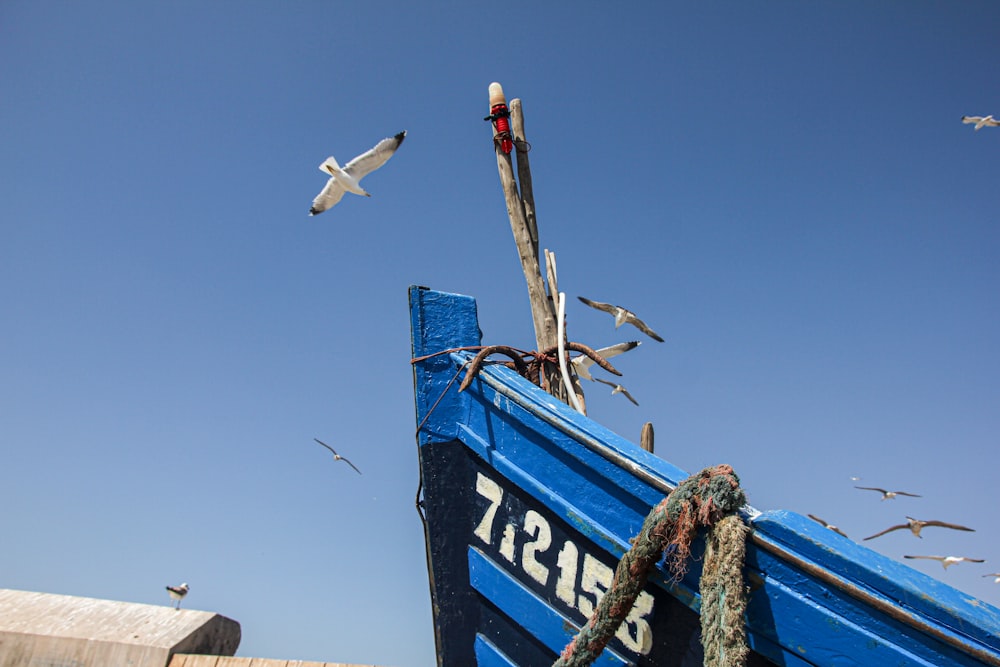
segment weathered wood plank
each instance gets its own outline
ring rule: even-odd
[[[175,654],[168,667],[378,667],[371,664],[341,663],[259,658],[186,654]]]
[[[253,658],[235,657],[219,657],[213,665],[206,667],[263,667],[262,663],[271,663],[271,667],[285,667],[287,661],[262,661]]]

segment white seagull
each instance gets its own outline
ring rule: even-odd
[[[352,467],[358,474],[362,474],[361,472],[354,464],[344,457],[338,454],[332,447],[321,441],[315,438],[314,439],[315,441],[324,447],[330,450],[333,454],[335,461],[343,461]]]
[[[985,559],[977,559],[965,557],[951,556],[931,556],[905,555],[902,557],[909,559],[923,559],[936,560],[942,563],[942,566],[946,569],[951,565],[961,562],[984,563]]]
[[[991,126],[993,127],[1000,126],[1000,121],[996,120],[991,114],[983,117],[977,116],[962,116],[962,122],[966,124],[975,124],[974,130],[977,131],[986,126]]]
[[[596,309],[612,314],[615,318],[615,329],[619,328],[621,325],[626,323],[631,324],[659,342],[664,342],[664,339],[655,332],[632,312],[620,306],[594,301],[578,296],[580,301]]]
[[[933,520],[924,521],[907,516],[907,523],[895,525],[875,534],[862,539],[865,540],[870,540],[896,530],[909,529],[916,537],[921,537],[920,533],[923,527],[943,527],[962,531],[975,532],[974,529],[959,525]]]
[[[994,577],[994,583],[1000,584],[1000,573],[990,573],[992,574],[981,575],[984,577]]]
[[[919,497],[923,496],[902,491],[890,491],[876,487],[869,487],[855,486],[857,489],[878,491],[883,494],[881,500],[890,500],[894,499],[898,496]]]
[[[817,516],[810,514],[806,514],[809,518],[819,523],[828,529],[841,535],[845,537],[848,537],[846,533],[838,527],[825,521]]]
[[[590,367],[597,363],[587,355],[581,355],[570,359],[577,376],[589,380],[594,380],[590,372]],[[620,343],[596,350],[597,354],[606,359],[616,356],[622,353],[633,349],[641,344],[640,340]]]
[[[360,185],[361,179],[384,164],[394,153],[407,135],[405,130],[389,138],[384,139],[371,149],[353,159],[341,168],[333,156],[328,157],[319,167],[320,171],[331,175],[326,185],[313,201],[309,215],[316,215],[336,205],[347,191],[363,196],[371,197]]]
[[[621,393],[636,406],[640,405],[622,385],[604,380],[600,378],[594,378],[594,380],[607,385],[613,387],[611,395]]]
[[[166,587],[171,599],[176,601],[176,606],[175,608],[179,610],[181,600],[189,593],[189,586],[187,583],[183,583],[179,586],[166,586]]]

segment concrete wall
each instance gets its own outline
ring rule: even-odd
[[[241,635],[240,626],[236,621],[211,612],[175,609],[167,605],[159,606],[41,593],[0,589],[0,667],[167,667],[173,653],[198,653],[232,656],[238,647]]]

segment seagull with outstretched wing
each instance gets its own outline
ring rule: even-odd
[[[615,383],[598,378],[594,378],[595,381],[605,384],[613,388],[611,394],[614,395],[619,393],[623,395],[634,404],[638,407],[638,403],[626,389],[620,384]]]
[[[959,525],[935,520],[920,520],[907,516],[907,523],[895,525],[875,534],[862,539],[865,541],[873,539],[894,531],[904,529],[909,529],[916,537],[922,537],[920,533],[924,527],[942,527],[962,531],[975,532],[974,529]]]
[[[330,446],[324,442],[318,439],[314,438],[315,441],[324,447],[331,451],[334,457],[335,461],[342,461],[346,463],[352,467],[358,474],[362,474],[360,470],[350,461],[344,457],[340,455]]]
[[[599,310],[609,313],[615,317],[615,328],[617,329],[623,324],[627,323],[632,325],[658,342],[664,342],[664,339],[655,332],[632,312],[623,307],[595,301],[582,297],[578,296],[578,299],[585,304]]]
[[[348,162],[346,166],[341,168],[333,156],[328,157],[318,168],[330,177],[326,185],[313,201],[309,215],[313,216],[327,210],[337,204],[346,191],[370,198],[370,194],[361,187],[360,182],[362,178],[385,164],[402,143],[406,135],[405,130],[391,137],[384,139],[371,149]]]
[[[588,380],[594,380],[590,372],[590,368],[596,363],[593,359],[586,355],[580,355],[570,359],[577,376]],[[642,343],[639,341],[630,341],[621,343],[596,350],[596,353],[605,359],[616,356],[625,352],[633,349]]]
[[[966,124],[975,124],[974,130],[977,131],[986,126],[997,127],[995,126],[1000,126],[1000,121],[996,120],[992,115],[982,116],[984,117],[976,116],[966,116],[968,115],[962,117],[962,122]]]
[[[869,487],[855,486],[855,488],[865,490],[871,490],[879,492],[882,494],[881,500],[890,500],[894,499],[898,496],[917,497],[922,497],[922,496],[915,494],[902,491],[888,491],[888,490],[876,487]]]
[[[907,559],[921,559],[936,560],[940,562],[945,569],[954,564],[962,562],[984,563],[985,559],[977,559],[965,557],[953,556],[933,556],[911,555],[904,555],[903,557]]]

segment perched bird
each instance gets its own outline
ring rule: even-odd
[[[631,324],[654,339],[660,342],[664,342],[664,339],[657,334],[632,312],[622,307],[600,302],[594,301],[578,296],[578,299],[587,305],[599,310],[612,314],[615,318],[615,325],[616,329],[625,323]]]
[[[909,559],[923,559],[936,560],[941,562],[943,567],[946,569],[951,565],[962,562],[984,563],[985,559],[975,559],[966,557],[950,556],[931,556],[909,555],[905,555],[902,557]]]
[[[354,464],[344,457],[338,454],[332,447],[321,441],[315,438],[314,439],[315,441],[324,447],[330,450],[333,454],[335,461],[344,461],[360,474],[361,472]]]
[[[983,117],[977,116],[962,116],[962,122],[966,124],[975,124],[974,130],[977,131],[986,126],[991,126],[993,127],[1000,126],[1000,121],[996,120],[991,114]]]
[[[849,537],[840,528],[827,522],[820,518],[812,514],[806,514],[809,518],[819,523],[828,529],[837,533],[845,537]]]
[[[596,362],[587,355],[580,355],[571,359],[575,372],[578,377],[590,380],[595,379],[591,376],[590,369]],[[606,359],[620,354],[633,349],[642,343],[638,341],[630,341],[621,343],[596,350],[597,354]]]
[[[855,486],[857,489],[878,491],[883,494],[882,500],[891,500],[896,498],[896,496],[921,497],[923,496],[902,491],[888,491],[884,489],[875,487],[867,487]]]
[[[179,586],[166,586],[166,587],[171,599],[176,601],[176,606],[175,608],[179,610],[181,600],[189,593],[189,586],[187,583],[183,583]]]
[[[627,390],[622,385],[607,381],[600,378],[594,378],[596,381],[607,385],[613,387],[611,394],[613,395],[620,393],[622,394],[635,405],[638,406],[637,402]]]
[[[990,573],[992,574],[981,575],[984,577],[994,577],[994,583],[1000,584],[1000,573]]]
[[[336,205],[347,191],[368,197],[371,195],[360,186],[361,179],[384,164],[394,153],[404,140],[407,131],[403,131],[390,138],[383,139],[373,148],[351,160],[345,167],[341,168],[333,156],[328,157],[319,167],[322,172],[331,175],[326,185],[313,201],[309,215],[316,215]]]
[[[974,529],[955,524],[932,520],[926,521],[920,520],[907,516],[907,523],[895,525],[882,531],[862,539],[870,540],[896,530],[909,529],[916,537],[921,537],[920,533],[922,528],[930,526],[935,527],[941,527],[970,532],[975,532]]]

